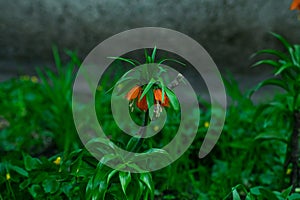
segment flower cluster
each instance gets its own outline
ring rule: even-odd
[[[143,92],[143,90],[141,86],[135,85],[125,96],[128,101],[131,101],[130,106],[132,112],[133,110],[133,104],[135,101],[137,106],[140,110],[147,111],[149,107],[149,106],[147,102],[146,95],[141,99],[141,96]],[[153,89],[154,98],[155,102],[155,107],[154,112],[155,112],[157,117],[158,117],[160,112],[162,112],[162,108],[160,107],[169,107],[170,105],[169,99],[165,92],[164,95],[164,99],[163,96],[162,91],[159,87],[158,89]]]

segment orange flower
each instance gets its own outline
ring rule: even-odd
[[[300,0],[293,0],[293,1],[290,7],[290,10],[300,10]]]
[[[162,103],[162,90],[160,89],[155,89],[154,92],[154,96],[156,101],[157,101],[162,105],[160,106],[165,106],[169,107],[169,99],[166,94],[165,92],[164,96],[164,100]]]
[[[129,100],[129,101],[134,99],[138,97],[136,96],[138,96],[142,89],[140,86],[134,86],[126,95],[126,99]]]
[[[137,99],[136,100],[136,103],[137,107],[141,110],[146,111],[148,110],[148,106],[147,102],[146,95],[140,100],[140,98],[143,92],[142,87],[138,86],[134,86],[125,96],[128,101],[132,101],[129,105],[131,109],[131,111],[133,111],[133,107],[132,106],[134,102],[133,100]],[[170,106],[170,102],[165,92],[164,99],[164,101],[162,101],[162,90],[160,89],[156,89],[152,91],[154,92],[154,98],[158,106],[165,106],[169,107]]]
[[[141,89],[138,95],[138,98],[136,103],[138,108],[144,111],[147,111],[148,109],[148,103],[147,105],[146,94],[140,101],[140,98],[142,93]]]

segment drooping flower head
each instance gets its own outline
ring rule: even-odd
[[[170,107],[169,106],[169,100],[165,92],[164,94],[164,98],[163,100],[162,96],[163,98],[162,91],[161,89],[155,89],[154,92],[155,101],[158,103],[162,106]]]
[[[133,87],[126,95],[126,99],[129,101],[134,99],[137,98],[140,93],[142,89],[141,87],[136,85],[136,86]]]
[[[130,106],[132,108],[131,110],[133,111],[133,104],[135,101],[137,106],[140,110],[144,111],[147,111],[149,107],[149,104],[148,106],[146,95],[143,96],[143,98],[141,98],[143,92],[143,88],[142,87],[137,85],[138,86],[134,86],[125,96],[125,98],[129,101],[131,101]],[[157,106],[169,107],[170,105],[169,99],[165,92],[164,97],[163,99],[162,90],[160,89],[154,89],[153,92],[153,97],[155,101],[154,104]]]
[[[293,1],[290,7],[290,10],[300,10],[300,0],[293,0]]]

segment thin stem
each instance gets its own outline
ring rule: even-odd
[[[139,132],[139,137],[137,142],[134,146],[131,151],[138,151],[141,147],[144,141],[144,138],[143,137],[146,131],[146,127],[149,121],[149,108],[145,113],[143,125],[143,128],[142,126]]]
[[[10,181],[8,181],[8,184],[7,182],[9,190],[14,200],[16,199],[13,189],[12,189]]]
[[[293,191],[295,191],[295,189],[298,185],[299,173],[298,159],[299,161],[299,142],[300,124],[300,113],[299,111],[295,111],[294,114],[294,125],[293,132],[291,138],[291,144],[290,142],[291,148],[291,158],[292,168],[291,179],[291,183],[293,186]]]

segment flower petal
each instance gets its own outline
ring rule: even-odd
[[[142,92],[141,90],[138,95],[138,98],[136,102],[138,108],[144,111],[148,110],[148,106],[146,98],[146,96],[145,96],[140,100],[139,100],[141,96]]]
[[[126,95],[126,99],[128,100],[132,100],[136,98],[137,98],[137,97],[139,94],[141,90],[141,87],[139,86],[134,86]]]
[[[294,0],[291,5],[290,8],[290,10],[300,10],[300,0]]]
[[[155,89],[154,92],[154,96],[156,101],[161,101],[162,99],[162,93],[161,89]]]

